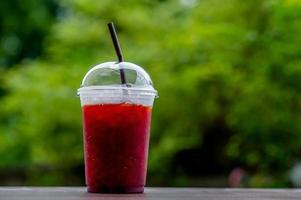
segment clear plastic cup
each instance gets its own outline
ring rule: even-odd
[[[83,117],[84,150],[85,162],[85,173],[88,192],[111,193],[143,193],[146,181],[147,164],[151,116],[154,99],[157,95],[157,91],[153,88],[151,79],[147,73],[140,67],[134,64],[124,62],[120,63],[108,62],[93,67],[86,75],[83,80],[82,85],[78,90],[81,102]],[[124,73],[127,81],[126,85],[120,83],[120,69],[124,70]]]

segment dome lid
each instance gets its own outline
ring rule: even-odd
[[[114,90],[114,89],[118,90],[123,89],[121,90],[136,91],[142,91],[146,94],[157,96],[157,92],[154,88],[151,78],[145,70],[139,66],[135,64],[127,62],[122,62],[118,63],[114,62],[108,62],[99,64],[90,69],[84,77],[81,86],[78,90],[78,95],[89,92],[90,93],[96,90],[102,90],[107,89]],[[126,83],[124,84],[122,83],[120,70],[123,70],[124,75]]]

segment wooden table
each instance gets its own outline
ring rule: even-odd
[[[301,190],[295,189],[216,189],[194,188],[146,188],[145,193],[143,194],[94,194],[86,193],[86,189],[82,187],[0,187],[0,200],[46,200],[50,199],[63,200],[131,200],[201,200],[256,200],[268,200],[272,199],[281,200],[291,199],[295,200],[301,200]]]

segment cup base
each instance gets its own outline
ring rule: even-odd
[[[99,187],[87,186],[87,191],[90,193],[120,193],[118,194],[125,193],[143,193],[144,191],[144,186],[134,187],[109,187],[103,186]]]

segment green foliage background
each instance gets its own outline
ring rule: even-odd
[[[9,69],[2,70],[0,80],[3,92],[0,101],[0,169],[25,169],[25,184],[41,185],[80,184],[78,177],[68,178],[68,170],[82,164],[82,136],[80,103],[75,93],[85,73],[95,64],[116,59],[108,33],[106,23],[111,20],[115,22],[126,60],[143,66],[150,74],[161,97],[155,102],[153,117],[148,180],[150,185],[191,185],[191,180],[182,173],[172,174],[172,158],[181,150],[201,147],[207,127],[224,125],[229,133],[229,140],[221,148],[217,158],[243,167],[249,171],[249,186],[289,186],[287,173],[293,164],[298,161],[301,154],[301,3],[297,0],[229,0],[225,1],[213,0],[164,0],[131,0],[123,1],[61,0],[55,2],[57,13],[53,23],[47,19],[40,24],[46,24],[40,56],[32,60],[25,56],[22,60]],[[5,53],[0,52],[1,58],[9,58]],[[31,37],[30,42],[41,42]],[[34,27],[33,23],[22,28]],[[25,5],[32,9],[30,2]]]

